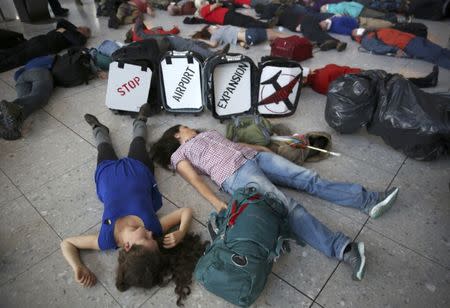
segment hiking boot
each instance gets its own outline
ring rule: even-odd
[[[378,203],[377,203],[371,207],[368,211],[369,216],[374,219],[378,218],[391,208],[397,196],[399,189],[396,187],[392,187],[392,188],[385,192],[380,192],[379,194]]]
[[[136,118],[137,120],[141,120],[145,122],[147,119],[147,118],[151,116],[152,112],[149,103],[145,103],[140,107],[139,112]]]
[[[363,278],[365,273],[365,257],[364,253],[365,249],[363,242],[354,242],[349,244],[350,246],[350,250],[344,254],[343,258],[343,262],[350,265],[353,271],[352,275],[352,279],[360,282]]]
[[[332,49],[336,49],[338,44],[338,41],[334,40],[327,40],[319,46],[321,51],[327,51]]]
[[[4,139],[9,140],[15,140],[21,137],[20,128],[21,123],[23,118],[22,111],[22,107],[16,104],[9,102],[5,100],[0,101],[0,115],[1,135]]]
[[[433,88],[434,87],[436,86],[438,82],[439,72],[439,66],[434,64],[432,72],[426,77],[429,78],[430,78],[430,84]]]
[[[98,127],[104,127],[109,134],[109,128],[101,123],[94,115],[90,114],[85,114],[84,117],[85,121],[94,129]]]
[[[341,52],[346,49],[347,45],[347,43],[345,42],[339,41],[337,44],[336,48],[338,52]]]
[[[216,56],[219,55],[226,55],[229,51],[230,48],[230,44],[228,42],[227,45],[226,43],[222,49],[220,49],[216,50],[210,57]]]
[[[120,25],[120,21],[115,14],[112,14],[109,19],[108,22],[108,27],[114,29],[118,29]]]

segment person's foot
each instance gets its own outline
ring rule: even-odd
[[[343,262],[350,265],[353,271],[352,275],[352,279],[360,282],[363,278],[365,273],[365,254],[364,256],[365,251],[364,242],[354,242],[349,244],[350,246],[350,250],[344,254],[343,258]]]
[[[391,208],[397,196],[399,189],[396,187],[392,187],[392,188],[385,192],[380,192],[379,194],[378,203],[377,203],[371,207],[368,211],[369,216],[374,219],[375,219],[381,216],[387,211]]]
[[[339,41],[337,44],[336,48],[338,52],[341,52],[346,49],[347,45],[347,43],[345,42]]]
[[[337,48],[338,41],[334,40],[327,40],[319,46],[321,51],[326,51]]]
[[[112,14],[109,19],[108,22],[108,27],[114,29],[118,29],[120,25],[120,21],[115,14]]]
[[[149,103],[146,103],[141,106],[138,114],[136,118],[138,120],[146,121],[148,117],[150,117],[152,113]]]
[[[104,127],[107,131],[109,134],[109,128],[101,123],[94,115],[90,114],[85,114],[84,117],[85,121],[94,129],[98,127]]]
[[[3,99],[0,103],[0,132],[3,139],[10,140],[15,140],[21,138],[20,127],[23,118],[22,111],[22,107],[7,101]]]
[[[225,55],[229,52],[230,46],[230,45],[228,42],[227,45],[226,43],[222,49],[220,49],[216,50],[210,57],[220,55]]]

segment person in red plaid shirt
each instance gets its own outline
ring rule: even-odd
[[[340,232],[333,232],[305,210],[303,206],[296,200],[287,196],[277,188],[275,184],[303,191],[339,205],[356,208],[366,213],[373,218],[379,217],[392,206],[399,189],[394,187],[385,192],[377,192],[369,191],[359,184],[334,182],[320,178],[316,172],[297,165],[272,152],[267,147],[232,142],[216,131],[199,132],[194,129],[180,125],[176,125],[167,130],[159,140],[154,144],[153,160],[165,168],[175,170],[187,181],[207,200],[219,211],[226,209],[226,203],[219,198],[204,181],[200,174],[207,175],[222,189],[231,195],[238,189],[252,183],[256,183],[262,193],[275,195],[287,208],[289,215],[289,221],[292,232],[300,242],[305,242],[326,255],[343,261],[351,266],[353,270],[353,279],[360,280],[364,277],[365,267],[364,243],[351,242],[350,238]]]

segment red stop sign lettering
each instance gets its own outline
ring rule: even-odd
[[[136,88],[139,84],[140,78],[137,76],[123,84],[122,85],[121,87],[117,88],[117,92],[122,96],[123,96],[130,92],[131,90]]]

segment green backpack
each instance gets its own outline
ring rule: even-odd
[[[290,231],[287,219],[287,211],[281,202],[269,195],[262,195],[254,188],[247,188],[236,191],[228,205],[228,209],[222,211],[218,214],[212,212],[210,221],[216,225],[216,237],[199,260],[194,272],[195,278],[209,291],[233,304],[240,306],[249,306],[254,302],[263,290],[275,260],[285,251],[289,251],[288,238],[290,238]]]
[[[246,143],[259,145],[266,146],[271,142],[270,137],[272,134],[272,127],[270,122],[262,116],[254,114],[255,115],[248,115],[234,116],[227,125],[226,138],[235,142],[242,142]]]

